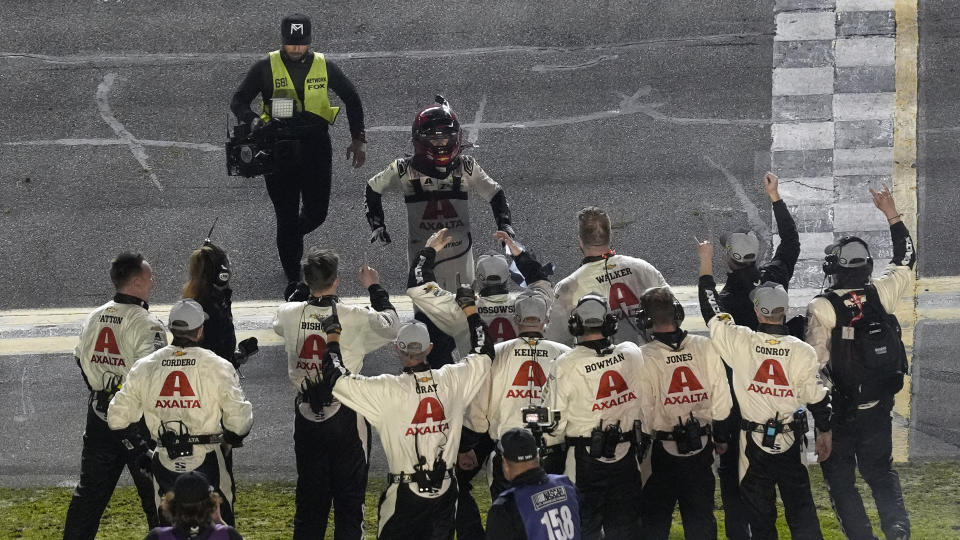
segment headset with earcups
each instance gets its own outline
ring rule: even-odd
[[[643,299],[642,295],[640,300],[641,304],[636,314],[637,321],[641,330],[649,330],[653,328],[654,324],[654,317],[651,311],[646,309],[643,303]],[[683,306],[675,296],[673,299],[673,305],[674,313],[673,320],[677,327],[679,328],[685,317],[685,312]]]
[[[835,275],[847,268],[841,266],[839,255],[842,251],[843,247],[852,243],[859,243],[864,247],[868,254],[870,253],[868,244],[860,238],[855,236],[844,236],[829,247],[831,251],[826,254],[822,268],[826,275]],[[866,262],[867,274],[872,273],[873,269],[873,261],[872,256],[867,255]]]
[[[219,247],[206,239],[200,249],[201,253],[207,260],[208,275],[206,277],[211,283],[219,287],[225,287],[228,285],[231,275],[229,264],[229,260],[225,252]]]
[[[618,327],[618,320],[615,314],[609,312],[609,306],[606,300],[601,296],[597,294],[587,294],[582,297],[572,311],[568,321],[568,329],[571,335],[577,337],[584,335],[586,330],[582,319],[576,311],[578,307],[589,301],[594,301],[602,304],[606,312],[600,330],[601,334],[605,337],[609,337],[616,334]]]

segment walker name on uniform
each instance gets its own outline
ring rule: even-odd
[[[548,357],[550,353],[546,350],[536,349],[531,349],[516,348],[514,351],[514,357]]]
[[[161,361],[161,365],[166,367],[170,367],[191,366],[196,365],[196,359],[186,358],[174,358],[170,359],[164,359]]]
[[[625,360],[624,353],[619,353],[619,354],[612,356],[600,361],[589,364],[585,366],[585,373],[587,373],[617,364]]]
[[[682,353],[682,354],[667,356],[666,359],[666,363],[670,364],[675,363],[684,362],[693,360],[692,354],[688,353]]]
[[[427,385],[420,386],[422,385],[417,385],[416,390],[417,394],[435,393],[438,385],[435,383]]]
[[[775,397],[794,397],[794,391],[790,388],[773,388],[766,386],[751,383],[746,390],[765,395],[769,395]]]
[[[126,365],[122,357],[115,357],[99,355],[94,354],[91,358],[90,362],[94,364],[105,364],[113,366],[121,366],[125,367]]]
[[[195,399],[158,399],[155,404],[155,408],[200,408],[200,401]]]
[[[431,426],[423,427],[408,427],[405,436],[412,436],[442,433],[449,429],[449,423],[445,422],[445,423],[436,424]]]
[[[100,323],[118,324],[122,324],[122,317],[111,315],[102,314],[100,317]]]
[[[535,389],[525,388],[527,389],[509,389],[505,397],[508,398],[536,399],[542,399],[541,394],[539,390]]]
[[[664,401],[663,405],[675,405],[697,403],[709,399],[708,393],[704,392],[689,395],[667,396]]]
[[[632,270],[628,267],[619,270],[611,271],[606,272],[603,276],[597,276],[596,279],[600,284],[625,276],[632,275]]]
[[[622,394],[615,398],[594,403],[592,407],[592,411],[599,411],[615,407],[637,399],[637,396],[632,391],[628,391],[626,394]]]
[[[478,313],[485,314],[494,314],[511,313],[515,312],[515,306],[511,305],[507,306],[477,306]]]
[[[758,345],[754,348],[756,352],[762,354],[778,356],[788,356],[791,349],[785,348],[780,348],[766,347]]]

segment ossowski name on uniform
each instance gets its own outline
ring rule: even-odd
[[[629,268],[622,268],[624,269],[616,270],[611,272],[607,272],[603,275],[595,277],[600,284],[625,276],[632,275],[632,270]]]
[[[110,315],[104,315],[106,314],[100,316],[100,322],[104,323],[117,324],[122,324],[122,317]]]
[[[617,406],[637,399],[636,395],[633,392],[629,391],[628,392],[615,398],[595,403],[592,408],[592,411],[600,411],[606,409],[612,408]]]
[[[117,357],[106,356],[96,355],[92,355],[90,362],[94,364],[105,364],[113,366],[120,366],[125,367],[125,363],[123,358]]]
[[[440,423],[442,424],[437,424],[427,427],[409,427],[404,435],[408,436],[412,436],[442,433],[449,429],[449,423]]]
[[[508,398],[538,399],[542,399],[540,391],[536,389],[522,389],[518,390],[514,389],[509,389],[505,397]]]
[[[528,349],[518,348],[514,350],[514,356],[523,357],[548,357],[550,353],[546,350],[538,349]]]
[[[697,393],[692,395],[672,396],[667,396],[664,401],[663,405],[674,405],[696,403],[709,399],[707,393]]]
[[[509,306],[477,306],[478,313],[485,314],[513,313],[515,310],[515,306],[511,305]]]
[[[159,400],[158,398],[154,407],[158,409],[163,408],[200,408],[200,401],[192,399],[182,399],[178,400],[172,399]]]
[[[593,371],[597,370],[614,365],[623,361],[625,358],[623,352],[618,354],[607,358],[601,361],[596,362],[589,364],[585,366],[585,373],[589,373]]]
[[[765,395],[769,395],[775,397],[794,397],[794,392],[789,388],[772,388],[751,383],[746,390]]]

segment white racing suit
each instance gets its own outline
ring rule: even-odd
[[[239,446],[253,424],[252,406],[245,398],[234,365],[208,350],[194,345],[190,346],[169,345],[138,361],[130,372],[124,385],[110,403],[107,420],[111,430],[122,432],[143,417],[150,436],[158,446],[152,465],[158,505],[161,496],[172,487],[177,475],[194,470],[202,472],[224,500],[220,513],[228,524],[234,524],[233,505],[235,490],[232,474],[228,469],[224,452],[230,452],[230,445]],[[181,444],[184,448],[180,455],[172,455]]]
[[[131,296],[118,293],[112,300],[94,310],[82,323],[80,337],[74,355],[86,383],[91,392],[87,405],[87,418],[83,441],[80,478],[68,508],[63,537],[74,539],[93,539],[96,535],[100,520],[124,467],[128,469],[139,493],[143,510],[150,528],[159,525],[152,481],[133,462],[117,436],[111,432],[106,423],[107,406],[115,391],[123,382],[135,362],[167,344],[166,330],[158,318],[148,311],[146,302]],[[141,422],[142,436],[147,436]]]
[[[484,335],[482,321],[475,315],[469,318],[477,352],[466,357],[462,362],[431,370],[425,363],[405,370],[403,374],[368,377],[353,374],[341,363],[338,344],[330,342],[325,353],[323,370],[325,382],[332,386],[333,396],[368,419],[378,431],[386,456],[389,470],[386,489],[380,499],[378,519],[378,539],[453,539],[457,489],[452,467],[456,462],[465,410],[489,373],[494,353],[492,343]],[[420,477],[421,470],[430,474]]]
[[[740,487],[741,497],[752,515],[753,538],[761,540],[777,538],[776,522],[777,514],[775,497],[778,486],[793,539],[818,539],[822,537],[806,469],[800,458],[806,431],[806,412],[802,411],[803,424],[797,425],[794,414],[806,407],[812,412],[817,430],[824,432],[830,430],[830,396],[821,379],[816,353],[812,346],[788,334],[785,326],[760,324],[757,331],[735,324],[731,315],[720,312],[716,299],[716,287],[712,276],[700,276],[699,286],[701,311],[708,322],[712,343],[733,372],[733,388],[741,409],[740,454]],[[775,423],[776,434],[764,445],[764,431],[768,422]]]
[[[626,341],[638,342],[640,335],[637,328],[634,315],[639,307],[639,299],[645,290],[652,287],[668,286],[660,272],[649,263],[641,259],[615,254],[611,251],[608,255],[588,257],[584,258],[579,268],[558,283],[555,288],[555,300],[549,317],[550,323],[546,330],[546,338],[565,344],[573,344],[573,339],[567,328],[569,316],[579,300],[588,293],[598,293],[608,299],[611,312],[617,315],[619,322],[618,332],[612,339],[614,343]]]
[[[641,347],[644,361],[640,371],[641,417],[644,432],[653,439],[648,458],[644,459],[642,468],[645,478],[641,503],[643,539],[668,539],[674,509],[678,502],[686,538],[694,539],[716,539],[716,523],[713,511],[715,483],[713,471],[713,442],[708,433],[716,421],[726,419],[733,404],[723,362],[708,338],[678,332],[670,335],[655,334],[655,339]],[[689,434],[700,430],[699,448],[687,450],[698,445]],[[684,438],[685,453],[678,450],[677,436]],[[699,427],[689,424],[692,415]]]
[[[609,540],[638,538],[639,530],[638,514],[641,481],[637,461],[637,447],[634,436],[635,422],[640,420],[641,391],[639,378],[643,357],[638,345],[629,341],[613,346],[607,337],[600,340],[582,342],[556,360],[553,378],[549,380],[548,392],[555,393],[555,405],[562,415],[554,435],[564,436],[568,446],[566,466],[566,473],[575,483],[581,494],[581,521],[583,538],[589,540],[603,537]],[[611,457],[595,456],[601,447],[593,448],[591,436],[604,435],[604,453]]]
[[[302,302],[288,302],[281,306],[273,322],[274,332],[284,337],[284,347],[287,357],[289,378],[297,390],[294,435],[297,470],[296,509],[294,520],[294,538],[323,538],[327,527],[330,509],[334,508],[334,526],[336,539],[362,539],[363,508],[369,465],[370,426],[364,418],[327,393],[329,388],[319,383],[322,371],[321,363],[327,344],[327,335],[321,330],[321,321],[332,314],[334,302],[343,329],[339,346],[344,365],[353,372],[361,372],[365,355],[393,341],[399,325],[399,318],[383,287],[376,284],[369,288],[371,308],[345,304],[334,296],[314,297]]]
[[[524,335],[495,345],[496,357],[490,374],[467,409],[464,427],[475,433],[488,433],[493,441],[498,441],[503,434],[510,429],[525,426],[521,410],[529,406],[542,406],[551,411],[555,410],[555,399],[550,399],[544,389],[548,380],[552,378],[556,359],[570,350],[568,346],[543,339],[539,334]],[[562,473],[564,467],[562,449],[563,440],[545,432],[544,441],[547,451],[541,464],[548,473]],[[493,459],[492,468],[491,501],[510,486],[502,474],[501,459],[498,453]]]
[[[402,193],[407,207],[408,235],[407,241],[408,265],[414,261],[418,252],[434,232],[447,227],[452,240],[439,251],[436,262],[436,281],[443,289],[454,290],[460,285],[455,281],[458,274],[462,283],[472,283],[474,278],[473,244],[468,200],[471,193],[490,203],[498,228],[503,229],[511,224],[510,211],[501,186],[483,171],[471,156],[462,155],[444,178],[433,178],[422,173],[412,166],[412,158],[397,159],[386,168],[368,181],[366,192],[367,218],[372,230],[385,226],[381,195],[389,190],[398,190]]]

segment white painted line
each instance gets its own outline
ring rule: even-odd
[[[109,95],[116,77],[116,73],[109,73],[104,76],[103,81],[98,85],[95,97],[100,116],[129,148],[134,157],[159,191],[163,191],[163,187],[147,161],[148,156],[143,146],[124,126],[114,115],[109,104]]]
[[[893,10],[895,5],[895,0],[836,0],[836,6],[835,8],[837,12],[852,11],[886,11]]]
[[[835,59],[837,67],[882,66],[893,66],[895,61],[895,37],[854,37],[853,38],[839,39],[835,43]]]
[[[833,40],[836,36],[836,19],[833,11],[811,11],[801,12],[781,12],[776,15],[776,28],[775,41],[824,40]]]
[[[471,145],[475,145],[479,138],[480,127],[483,113],[487,103],[487,94],[483,94],[472,124],[469,130],[468,141]]]
[[[893,147],[883,147],[881,148],[847,149],[835,149],[833,162],[834,168],[834,175],[838,177],[861,175],[881,175],[888,176],[892,174],[893,162]]]
[[[862,120],[885,120],[893,118],[895,107],[895,93],[842,93],[833,95],[833,113],[835,121]]]
[[[834,212],[834,227],[836,231],[848,232],[865,231],[884,231],[889,230],[889,225],[883,214],[871,203],[839,203],[833,204]]]
[[[771,131],[773,141],[771,151],[796,150],[808,150],[834,148],[834,122],[806,122],[804,123],[780,124],[772,124]]]
[[[834,83],[834,67],[818,67],[816,68],[774,68],[773,73],[772,87],[774,96],[793,95],[832,94]]]
[[[63,139],[17,141],[2,143],[8,146],[121,146],[129,144],[126,140],[95,138],[86,139],[76,138],[67,138]],[[141,146],[148,147],[177,148],[207,152],[224,152],[224,146],[207,143],[195,143],[175,141],[164,141],[144,139],[137,139]]]
[[[789,205],[807,205],[833,202],[834,196],[834,178],[830,177],[784,178],[779,179],[779,189],[782,199]]]
[[[569,65],[556,65],[536,64],[531,69],[532,71],[540,73],[558,71],[570,71],[583,69],[595,66],[607,61],[616,60],[619,56],[615,54],[609,55],[602,55],[597,58],[581,63]]]
[[[764,241],[768,241],[771,233],[769,224],[760,218],[759,209],[755,206],[747,195],[740,180],[721,165],[712,160],[710,157],[705,155],[704,159],[708,164],[721,172],[728,182],[747,215],[748,220],[752,228]]]

